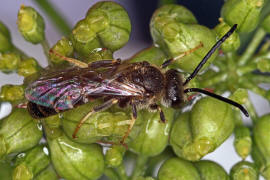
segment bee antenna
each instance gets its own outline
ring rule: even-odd
[[[199,71],[211,56],[221,45],[235,30],[237,28],[237,24],[234,24],[232,28],[219,40],[216,43],[205,56],[195,69],[192,73],[186,80],[183,84],[184,85],[185,85],[192,79],[196,76]]]
[[[217,99],[224,102],[232,105],[240,109],[245,116],[248,117],[249,117],[248,111],[241,105],[238,103],[229,99],[216,94],[210,92],[202,89],[196,88],[189,88],[184,90],[184,93],[194,92],[198,92],[209,96]]]

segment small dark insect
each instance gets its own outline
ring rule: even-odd
[[[49,72],[35,81],[27,87],[25,95],[28,100],[28,110],[34,118],[43,118],[74,108],[91,100],[99,98],[104,98],[104,103],[92,109],[78,124],[73,134],[73,139],[82,125],[92,114],[106,109],[117,103],[121,107],[131,106],[132,110],[132,120],[128,130],[121,142],[123,144],[135,122],[137,115],[137,109],[141,109],[146,108],[159,111],[161,121],[165,122],[164,114],[157,102],[161,101],[162,104],[167,107],[180,108],[184,101],[184,93],[195,92],[199,92],[215,98],[235,106],[241,110],[247,116],[249,116],[245,108],[239,104],[231,100],[202,89],[194,88],[185,89],[185,87],[191,79],[193,79],[209,58],[235,30],[238,25],[234,25],[210,50],[199,64],[191,75],[184,81],[181,74],[177,71],[173,69],[162,72],[162,70],[175,60],[186,55],[191,53],[202,46],[202,44],[182,54],[177,58],[168,60],[162,64],[161,68],[152,65],[145,61],[143,62],[129,63],[128,61],[114,60],[102,60],[86,64],[75,59],[64,57],[57,53],[50,51],[55,55],[76,65],[76,66],[61,71]]]

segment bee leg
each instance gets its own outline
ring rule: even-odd
[[[137,109],[135,104],[132,104],[132,119],[130,124],[126,133],[120,142],[121,144],[125,146],[125,142],[124,144],[126,138],[127,138],[130,133],[130,132],[132,129],[132,128],[134,125],[137,118]]]
[[[121,64],[121,59],[114,59],[112,60],[100,60],[90,63],[88,66],[94,69],[100,68],[103,67],[107,67],[116,66]]]
[[[166,119],[164,113],[161,108],[161,107],[156,104],[152,104],[151,106],[150,104],[150,108],[153,110],[158,110],[160,114],[160,119],[162,123],[166,123]]]
[[[72,63],[72,64],[81,68],[87,68],[88,66],[88,64],[73,58],[70,58],[62,55],[57,52],[52,50],[51,48],[49,52],[49,53],[54,55],[62,59],[63,60],[70,62],[68,63]]]
[[[196,50],[202,47],[203,47],[203,43],[201,41],[199,45],[198,45],[194,48],[182,53],[175,57],[165,61],[161,66],[163,68],[165,68],[173,62],[184,57],[185,56],[186,56],[192,53]]]
[[[25,102],[24,103],[20,103],[15,105],[14,107],[17,108],[23,109],[27,109],[27,104],[29,103]]]
[[[89,117],[93,114],[97,112],[105,110],[110,107],[114,104],[115,104],[119,101],[116,99],[111,99],[107,101],[100,105],[95,107],[83,117],[77,125],[76,128],[73,133],[72,137],[75,138],[76,138],[76,134],[77,134],[80,128]]]

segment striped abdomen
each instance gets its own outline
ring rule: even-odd
[[[28,102],[27,107],[28,110],[31,116],[36,119],[46,118],[46,117],[57,114],[59,112],[57,112],[53,109],[51,108],[39,105],[32,102]]]

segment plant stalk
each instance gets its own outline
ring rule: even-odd
[[[259,45],[265,36],[266,34],[265,30],[261,28],[259,28],[256,32],[252,40],[249,44],[247,48],[239,60],[238,64],[241,66],[246,64],[249,59],[250,59],[257,49]]]
[[[60,32],[64,34],[64,35],[68,35],[71,31],[71,29],[65,18],[59,13],[60,11],[55,8],[50,2],[51,1],[41,0],[33,0],[49,17]]]
[[[132,175],[130,179],[133,180],[137,180],[135,179],[139,176],[143,176],[145,172],[146,168],[146,164],[148,160],[148,157],[141,155],[137,156],[137,159],[135,169],[133,171]]]

